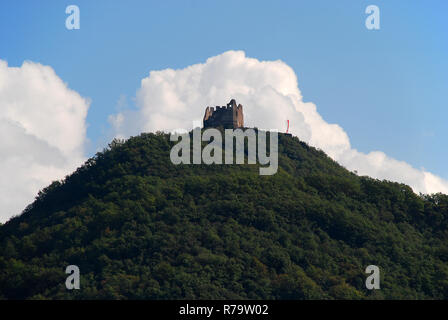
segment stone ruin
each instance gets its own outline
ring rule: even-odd
[[[244,128],[243,106],[241,104],[237,105],[235,100],[233,99],[225,106],[216,106],[216,109],[212,107],[206,107],[205,114],[203,120],[203,127],[205,128],[221,126],[228,129]]]

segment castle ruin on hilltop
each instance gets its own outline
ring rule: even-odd
[[[235,129],[244,127],[243,107],[240,103],[237,107],[236,101],[233,99],[225,106],[216,106],[216,109],[212,107],[206,107],[205,114],[203,120],[203,126],[204,128],[221,126],[225,128],[231,128]]]

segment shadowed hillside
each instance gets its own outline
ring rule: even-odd
[[[0,227],[0,298],[13,299],[31,298],[70,299],[296,299],[448,299],[448,195],[421,196],[414,194],[409,186],[358,176],[344,169],[321,152],[290,136],[279,134],[279,172],[272,176],[260,176],[256,165],[172,165],[168,155],[173,144],[165,133],[150,133],[131,138],[125,142],[114,140],[107,149],[97,155],[62,182],[56,182],[40,192],[36,200],[22,214]],[[65,288],[65,267],[76,264],[81,269],[81,289],[70,291]],[[365,289],[365,267],[372,264],[381,267],[381,290]]]

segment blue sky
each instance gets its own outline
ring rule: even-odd
[[[9,66],[20,66],[25,59],[51,66],[57,74],[70,88],[91,99],[91,103],[87,118],[90,143],[87,156],[91,156],[102,143],[105,132],[109,129],[108,116],[117,112],[117,103],[121,95],[125,95],[130,109],[141,80],[152,70],[187,67],[228,50],[244,50],[247,56],[263,60],[282,60],[295,70],[304,100],[316,103],[319,112],[327,122],[339,124],[349,135],[353,147],[363,152],[379,150],[394,158],[405,161],[417,168],[424,168],[446,179],[448,175],[446,139],[448,135],[446,95],[448,91],[448,45],[447,41],[448,19],[448,1],[347,1],[131,1],[52,1],[18,1],[0,2],[0,59],[8,61]],[[381,30],[370,31],[365,28],[365,9],[370,4],[376,4],[381,10]],[[81,29],[70,31],[65,28],[65,7],[71,4],[78,5],[81,11]]]

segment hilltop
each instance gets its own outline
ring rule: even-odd
[[[291,136],[279,134],[279,167],[276,175],[260,177],[257,165],[173,165],[168,158],[173,143],[164,133],[146,133],[123,141],[115,140],[102,152],[98,153],[70,176],[45,188],[21,215],[0,226],[0,298],[13,299],[263,299],[448,299],[448,196],[440,194],[423,196],[415,194],[409,186],[360,176],[346,170],[320,151]],[[81,271],[81,290],[68,291],[65,287],[65,268],[69,265],[78,265]],[[372,264],[381,267],[381,290],[365,289],[365,267]]]

